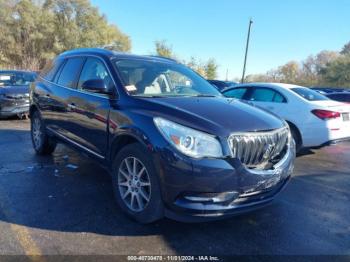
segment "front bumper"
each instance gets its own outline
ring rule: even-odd
[[[0,103],[0,117],[8,117],[16,115],[24,114],[29,112],[29,100],[24,101],[10,100],[1,100]]]
[[[295,151],[294,146],[291,146],[281,161],[269,170],[257,171],[246,168],[239,160],[230,158],[224,159],[205,159],[195,160],[187,158],[169,150],[161,156],[161,162],[159,167],[161,172],[162,194],[166,209],[166,216],[177,220],[189,222],[211,220],[247,212],[266,205],[273,200],[276,195],[284,188],[291,176],[294,167]]]

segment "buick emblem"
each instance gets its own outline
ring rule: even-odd
[[[271,155],[275,147],[275,144],[268,144],[270,145],[265,145],[264,149],[265,153],[264,153],[263,157],[265,160],[269,158]]]

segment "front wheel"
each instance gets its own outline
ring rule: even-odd
[[[293,127],[294,128],[290,128],[292,137],[295,143],[296,151],[296,153],[299,153],[302,147],[302,143],[301,138],[297,130]]]
[[[31,117],[31,136],[34,149],[38,155],[46,155],[50,154],[55,150],[56,146],[56,141],[52,138],[47,135],[45,126],[38,111],[35,111]]]
[[[133,219],[141,223],[150,223],[160,219],[163,217],[163,206],[157,172],[156,173],[152,159],[143,147],[139,144],[131,144],[122,149],[118,154],[113,164],[112,174],[114,194],[117,202],[124,212]]]

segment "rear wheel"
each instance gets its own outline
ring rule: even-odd
[[[28,113],[22,113],[17,115],[20,120],[27,120],[28,118]]]
[[[152,159],[146,151],[141,145],[135,143],[128,145],[119,152],[113,164],[113,174],[112,174],[115,199],[124,212],[133,219],[141,223],[150,223],[160,219],[163,217],[163,206],[157,172],[156,173]]]
[[[55,150],[56,146],[56,141],[52,138],[47,135],[45,126],[38,111],[35,111],[31,117],[31,136],[34,149],[38,155],[46,155],[50,154]]]

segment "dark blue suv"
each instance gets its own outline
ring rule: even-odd
[[[228,216],[251,210],[270,202],[288,181],[292,173],[295,156],[295,147],[287,124],[282,120],[266,112],[236,100],[223,97],[211,84],[190,69],[170,59],[150,56],[139,56],[98,49],[78,49],[61,54],[45,68],[32,86],[30,111],[32,140],[35,151],[39,154],[49,154],[53,152],[57,142],[64,142],[100,161],[109,171],[112,177],[115,198],[122,210],[137,221],[147,223],[160,219],[164,216],[183,221],[210,220]]]

